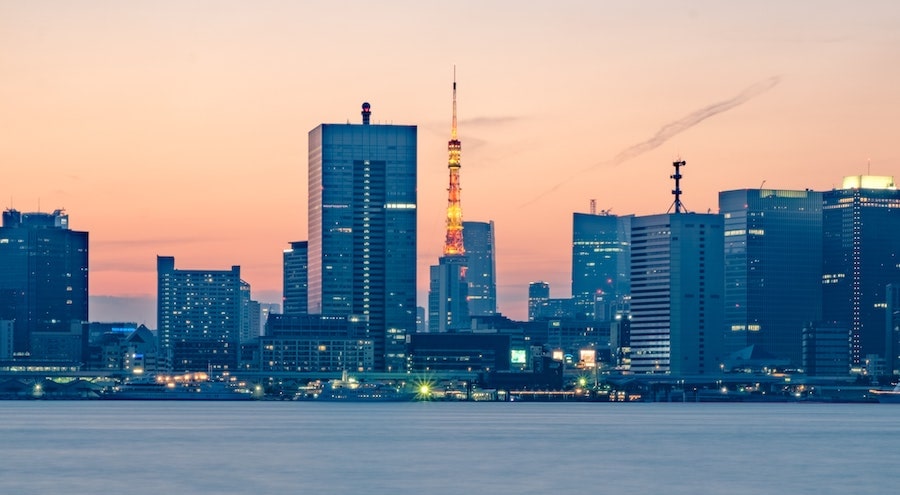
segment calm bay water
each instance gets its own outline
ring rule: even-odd
[[[871,404],[642,404],[559,403],[391,403],[377,404],[296,402],[206,403],[176,402],[0,401],[0,494],[256,494],[470,494],[607,493],[712,494],[888,494],[900,492],[900,406]]]

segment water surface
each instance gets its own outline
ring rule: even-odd
[[[582,491],[593,493],[718,494],[896,494],[900,456],[900,406],[872,404],[771,404],[443,403],[189,402],[73,401],[0,401],[0,494],[271,494],[300,493],[333,494],[537,494]]]

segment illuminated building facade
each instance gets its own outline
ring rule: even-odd
[[[411,372],[452,372],[457,371],[478,372],[509,371],[511,356],[511,339],[509,335],[494,333],[478,333],[434,334],[429,333],[412,335],[410,346]]]
[[[308,269],[308,241],[303,241],[290,242],[291,247],[283,252],[283,313],[292,316],[307,314],[308,281],[307,277]]]
[[[51,213],[32,212],[28,213],[9,209],[3,212],[0,230],[0,320],[13,321],[13,356],[47,360],[81,361],[83,338],[81,327],[88,319],[88,233],[69,229],[69,216],[59,209]]]
[[[611,310],[622,297],[628,294],[630,277],[628,265],[630,253],[629,249],[630,239],[631,216],[617,216],[606,213],[598,214],[592,213],[573,213],[572,268],[572,295],[574,302],[576,317],[591,320],[609,320],[611,315]]]
[[[496,290],[495,234],[493,221],[487,222],[465,221],[462,226],[465,233],[464,244],[467,261],[466,281],[468,286],[467,298],[469,315],[473,317],[478,316],[490,316],[497,313]]]
[[[430,267],[430,279],[428,301],[429,321],[428,319],[429,332],[438,333],[467,328],[471,327],[471,320],[469,316],[467,270],[468,261],[463,236],[460,177],[460,164],[461,143],[458,138],[457,127],[456,83],[454,75],[453,88],[451,138],[448,144],[448,161],[449,179],[445,242],[443,248],[443,255],[439,259],[438,264]]]
[[[406,361],[405,348],[406,336],[416,330],[416,214],[417,127],[408,125],[370,125],[370,105],[363,103],[363,124],[322,124],[309,132],[308,285],[308,313],[358,318],[367,322],[368,338],[374,342],[375,370],[395,371],[405,369]]]
[[[157,256],[158,289],[157,294],[157,319],[160,354],[170,360],[172,369],[176,371],[223,371],[236,369],[238,363],[241,331],[243,321],[242,308],[242,291],[246,289],[249,296],[249,287],[242,289],[239,266],[232,266],[230,270],[188,270],[176,269],[174,257]]]
[[[822,280],[823,302],[823,318],[828,321],[843,322],[850,327],[850,357],[852,366],[860,366],[867,355],[886,356],[886,285],[900,281],[900,192],[896,188],[893,177],[877,176],[851,176],[844,179],[842,188],[823,193],[823,269]]]
[[[776,357],[788,359],[796,366],[801,366],[801,333],[805,323],[821,320],[822,218],[822,193],[806,190],[744,189],[719,192],[719,209],[725,224],[725,303],[724,307],[726,352],[733,352],[752,345]]]
[[[266,335],[260,338],[260,370],[276,372],[338,372],[347,371],[364,372],[373,371],[375,360],[373,341],[365,338],[367,330],[365,321],[356,318],[336,317],[327,317],[319,315],[289,315],[272,314],[267,324]]]
[[[630,370],[636,373],[669,373],[675,375],[719,373],[722,360],[723,290],[723,216],[711,214],[676,213],[633,218],[631,239]]]

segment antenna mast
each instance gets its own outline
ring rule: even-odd
[[[684,208],[681,198],[682,191],[680,187],[680,180],[682,176],[680,172],[680,168],[686,166],[686,162],[680,159],[673,162],[673,166],[675,169],[675,173],[669,177],[675,180],[675,189],[671,191],[675,198],[672,206],[674,207],[674,213],[678,214],[681,213]]]

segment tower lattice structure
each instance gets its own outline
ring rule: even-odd
[[[461,166],[460,162],[461,144],[458,138],[457,129],[457,112],[455,71],[454,69],[452,112],[451,138],[448,144],[449,159],[448,163],[449,175],[448,200],[446,228],[446,238],[443,253],[446,256],[464,255],[462,211],[461,204],[461,192],[459,171]]]

